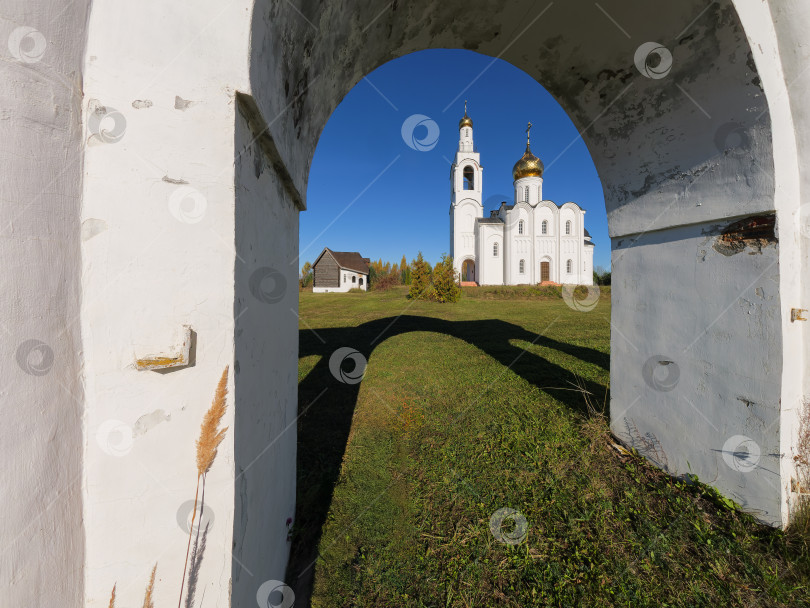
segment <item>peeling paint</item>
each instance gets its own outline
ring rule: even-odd
[[[108,227],[106,221],[94,218],[89,218],[82,222],[81,229],[81,241],[87,241],[102,232],[106,231]]]
[[[133,427],[133,436],[135,437],[143,435],[150,430],[162,422],[171,420],[171,414],[161,409],[157,409],[149,414],[146,414],[137,419]]]
[[[712,245],[713,249],[726,256],[731,256],[746,250],[750,255],[761,254],[763,248],[777,243],[775,232],[775,214],[758,215],[734,222],[725,228]]]
[[[162,181],[173,184],[188,184],[189,182],[185,180],[181,179],[171,178],[167,175],[162,176]]]
[[[135,109],[145,109],[151,107],[153,104],[152,100],[134,100],[132,103],[132,107]]]
[[[179,96],[175,96],[175,102],[174,107],[179,110],[184,111],[193,105],[195,105],[197,102],[190,100],[185,100]]]

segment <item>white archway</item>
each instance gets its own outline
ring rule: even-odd
[[[287,519],[294,508],[296,379],[295,292],[298,212],[305,208],[306,176],[319,134],[341,97],[368,72],[393,57],[424,48],[468,48],[509,61],[545,85],[582,131],[604,184],[613,250],[613,317],[611,413],[614,431],[628,441],[652,433],[673,474],[691,470],[772,523],[783,524],[789,513],[796,425],[807,393],[803,325],[790,319],[792,309],[808,308],[802,206],[805,202],[808,80],[801,78],[810,50],[801,44],[810,25],[810,10],[789,2],[659,2],[606,0],[600,4],[626,32],[615,29],[603,13],[555,3],[547,9],[527,1],[501,5],[419,2],[381,8],[370,0],[324,5],[202,0],[191,13],[151,0],[130,6],[44,0],[7,0],[6,41],[22,23],[43,34],[4,57],[7,120],[0,121],[0,144],[10,178],[0,183],[0,216],[6,237],[0,243],[5,265],[0,303],[7,319],[7,348],[0,369],[9,404],[5,432],[27,442],[9,441],[5,535],[16,569],[0,578],[13,605],[103,603],[117,580],[121,604],[133,604],[158,554],[166,583],[156,590],[159,604],[174,596],[186,543],[174,516],[194,490],[193,443],[223,365],[232,365],[229,431],[205,498],[217,517],[207,551],[233,561],[231,569],[204,563],[202,575],[215,584],[216,605],[252,603],[263,580],[282,579],[287,558]],[[171,352],[185,323],[197,334],[196,366],[166,374],[134,370],[137,354]],[[762,449],[753,474],[726,464],[726,443],[745,435]],[[636,52],[652,40],[673,55],[671,70],[661,78],[657,62],[636,61]],[[113,446],[103,432],[119,420],[133,439]]]

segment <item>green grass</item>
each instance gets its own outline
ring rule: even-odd
[[[553,289],[519,288],[513,292],[482,289],[453,304],[406,301],[404,289],[358,294],[301,294],[301,331],[298,502],[289,579],[303,599],[314,561],[313,607],[545,606],[809,606],[810,563],[807,545],[800,539],[755,523],[705,486],[669,478],[636,455],[622,456],[613,448],[605,417],[596,410],[609,401],[609,287],[594,310],[580,313],[568,308]],[[329,355],[343,345],[355,348],[369,358],[362,384],[338,383],[328,369]],[[521,545],[500,543],[490,530],[490,517],[506,506],[525,516],[529,530]],[[582,391],[590,393],[591,409]]]

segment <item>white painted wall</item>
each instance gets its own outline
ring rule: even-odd
[[[68,4],[41,0],[3,0],[0,14],[0,158],[2,165],[0,192],[0,328],[3,336],[0,357],[0,406],[3,418],[0,434],[2,461],[0,468],[0,595],[4,606],[82,606],[82,571],[85,555],[81,492],[86,465],[82,455],[84,402],[82,379],[82,349],[79,318],[81,265],[79,252],[82,169],[81,68],[89,1],[81,0]]]
[[[155,604],[170,605],[178,596],[188,537],[177,521],[186,501],[194,499],[196,479],[195,442],[223,367],[231,366],[229,406],[222,424],[230,428],[207,479],[205,501],[214,516],[199,577],[209,603],[225,606],[229,604],[237,480],[237,455],[250,447],[234,444],[240,425],[235,410],[244,406],[233,393],[240,390],[236,351],[235,272],[246,255],[243,242],[234,243],[242,222],[235,203],[236,91],[246,88],[247,0],[227,4],[204,0],[189,12],[186,6],[148,0],[136,4],[96,3],[91,14],[84,70],[85,177],[81,220],[104,229],[82,243],[82,298],[81,323],[86,384],[85,415],[84,523],[86,527],[85,596],[82,606],[107,606],[113,584],[117,584],[117,605],[140,604],[152,565],[158,563]],[[168,373],[137,371],[131,367],[137,354],[168,352],[184,323],[196,331],[196,365]],[[100,128],[122,133],[119,141],[107,144],[93,129],[92,114],[103,106],[107,117]],[[266,332],[252,311],[239,319],[240,332]],[[273,236],[279,250],[289,237],[286,232]],[[241,561],[252,570],[257,566],[246,559]],[[266,507],[271,515],[281,504]],[[254,365],[263,360],[257,351]],[[265,424],[273,424],[269,411]]]
[[[368,284],[368,275],[350,270],[341,268],[340,271],[340,287],[313,287],[313,293],[326,293],[330,292],[337,293],[343,293],[347,292],[351,289],[361,289],[367,292]],[[359,284],[362,279],[362,285]]]
[[[478,231],[476,258],[477,271],[479,275],[479,284],[484,285],[503,285],[503,226],[498,224],[480,224]],[[498,255],[494,255],[494,246],[497,242],[498,246]]]
[[[779,465],[780,372],[782,365],[778,246],[770,245],[754,255],[751,249],[729,256],[715,250],[710,224],[699,224],[665,232],[648,233],[636,239],[615,239],[613,246],[612,308],[623,329],[611,335],[611,359],[627,362],[637,372],[611,388],[613,433],[631,444],[646,446],[645,454],[671,473],[690,473],[713,485],[764,521],[777,524],[781,521]],[[755,442],[762,455],[749,461],[735,460],[727,442],[736,436],[746,436]],[[642,282],[656,298],[639,300]],[[684,248],[691,252],[691,263],[685,263]],[[700,298],[700,307],[693,306],[694,293]],[[732,441],[735,451],[743,441]]]
[[[288,520],[295,518],[298,354],[298,325],[297,318],[299,250],[298,209],[255,140],[257,132],[249,129],[241,112],[236,116],[236,258],[232,260],[235,274],[234,339],[235,398],[233,434],[233,497],[232,560],[210,560],[231,579],[231,606],[255,606],[260,586],[267,580],[283,581],[290,548]],[[267,236],[269,226],[274,227],[272,241]],[[212,558],[229,554],[212,552]]]

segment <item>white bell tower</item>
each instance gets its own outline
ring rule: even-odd
[[[459,123],[459,144],[451,170],[450,241],[450,254],[453,258],[455,268],[463,281],[479,281],[475,237],[475,218],[483,218],[482,189],[482,175],[483,169],[480,163],[480,155],[475,150],[473,139],[473,123],[467,113],[466,102],[464,116]]]

